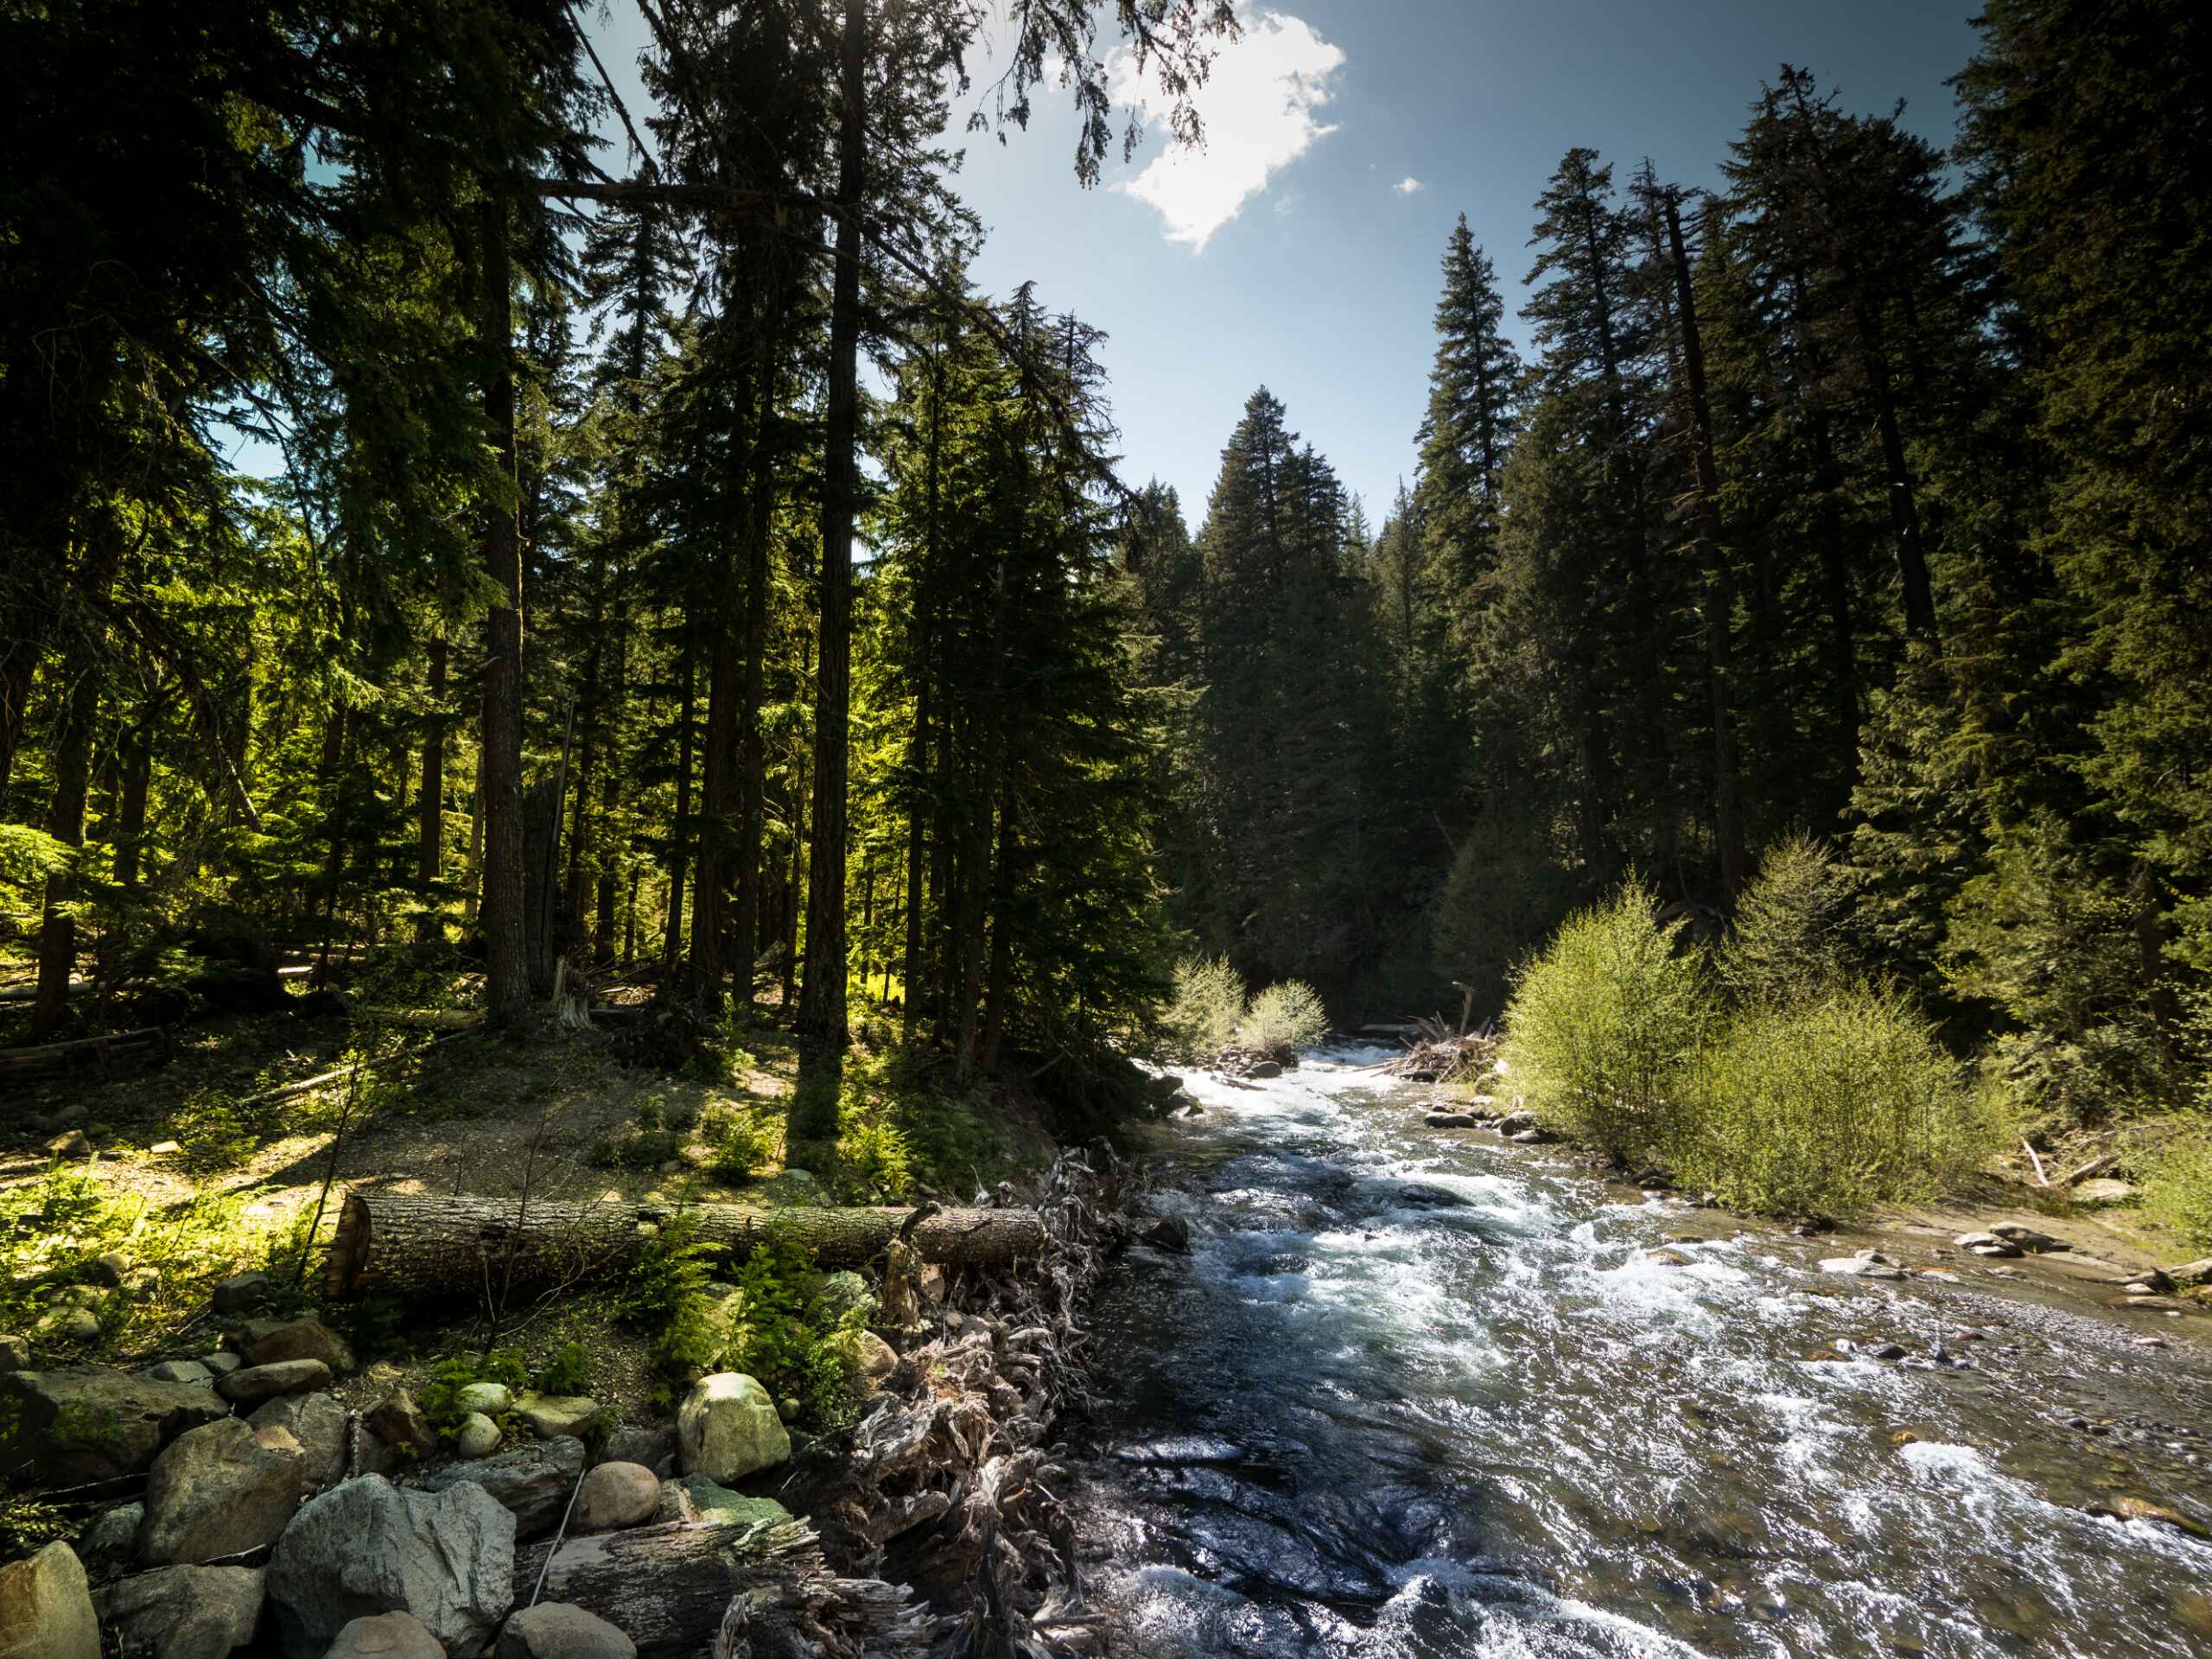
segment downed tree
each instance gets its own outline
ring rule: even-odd
[[[635,1644],[639,1659],[715,1652],[769,1659],[861,1655],[899,1659],[924,1655],[935,1622],[904,1588],[876,1580],[842,1579],[829,1571],[814,1532],[797,1522],[738,1528],[678,1522],[550,1541],[518,1550],[515,1563],[516,1605],[526,1607],[535,1599],[582,1605],[620,1629]]]
[[[584,1203],[353,1192],[346,1198],[325,1270],[324,1296],[340,1300],[364,1294],[475,1294],[493,1279],[519,1287],[569,1283],[624,1268],[677,1208],[663,1204]],[[827,1267],[870,1262],[901,1235],[921,1261],[950,1268],[1013,1266],[1040,1256],[1047,1236],[1039,1213],[1029,1209],[944,1210],[869,1206],[763,1208],[731,1204],[683,1206],[700,1238],[741,1256],[769,1236],[792,1240]]]
[[[157,1027],[42,1046],[0,1050],[0,1081],[13,1081],[81,1066],[105,1067],[111,1064],[133,1063],[168,1055],[168,1039],[162,1029]]]

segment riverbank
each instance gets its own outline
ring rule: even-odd
[[[1094,1325],[1111,1366],[1081,1465],[1084,1524],[1101,1600],[1123,1613],[1132,1652],[1306,1655],[1785,1653],[1790,1655],[2197,1654],[2212,1637],[2212,1605],[2198,1586],[2212,1563],[2212,1474],[2201,1408],[2212,1378],[2203,1315],[2103,1307],[2107,1288],[2071,1277],[2060,1255],[1985,1261],[1955,1244],[1950,1215],[1893,1216],[1853,1232],[1807,1234],[1599,1179],[1572,1149],[1425,1125],[1421,1091],[1362,1068],[1389,1051],[1336,1049],[1279,1077],[1241,1082],[1184,1074],[1198,1110],[1154,1133],[1162,1204],[1191,1226],[1189,1258],[1138,1250],[1101,1285]],[[1898,1262],[1898,1279],[1821,1270],[1870,1248]]]

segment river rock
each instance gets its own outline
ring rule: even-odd
[[[217,1379],[216,1390],[225,1398],[242,1406],[251,1407],[276,1397],[327,1388],[333,1379],[329,1367],[320,1359],[302,1358],[259,1365],[250,1365]]]
[[[657,1469],[664,1460],[672,1459],[676,1445],[675,1431],[671,1426],[652,1428],[622,1423],[609,1432],[599,1452],[599,1462],[623,1461],[634,1463]]]
[[[874,1332],[864,1330],[856,1334],[861,1376],[871,1385],[880,1385],[897,1368],[899,1355],[890,1344]]]
[[[138,1376],[155,1381],[213,1384],[213,1373],[196,1360],[169,1360],[157,1363],[139,1371]]]
[[[1442,1128],[1473,1128],[1477,1126],[1478,1119],[1470,1113],[1444,1110],[1433,1110],[1426,1114],[1424,1122],[1427,1127]]]
[[[0,1334],[0,1372],[28,1370],[31,1363],[31,1351],[29,1344],[21,1336]]]
[[[2000,1239],[2023,1250],[2038,1253],[2062,1252],[2070,1248],[2062,1241],[2021,1224],[2000,1222],[1989,1230]]]
[[[273,1281],[267,1272],[249,1270],[219,1282],[211,1292],[211,1306],[219,1315],[245,1313],[259,1306],[266,1300],[273,1287]]]
[[[420,1620],[405,1612],[397,1611],[353,1619],[341,1630],[323,1659],[447,1659],[446,1649]]]
[[[214,1376],[222,1376],[243,1368],[244,1362],[238,1355],[225,1351],[219,1351],[197,1357],[197,1363]]]
[[[0,1374],[0,1468],[23,1468],[41,1483],[67,1487],[118,1478],[146,1470],[162,1446],[187,1430],[229,1415],[229,1407],[205,1386],[146,1379],[96,1365],[84,1364],[36,1372],[22,1370]]]
[[[120,1287],[136,1263],[122,1250],[111,1250],[94,1258],[88,1265],[89,1273],[95,1282],[110,1287]]]
[[[2125,1496],[2113,1499],[2108,1504],[2100,1503],[2088,1506],[2088,1514],[2124,1520],[2140,1520],[2158,1523],[2200,1539],[2212,1540],[2212,1530],[2167,1506],[2137,1497]]]
[[[660,1482],[658,1520],[715,1526],[748,1526],[763,1522],[781,1523],[793,1519],[788,1509],[773,1498],[745,1497],[698,1474],[678,1480],[671,1479]]]
[[[334,1375],[345,1375],[354,1368],[354,1357],[349,1344],[315,1319],[305,1319],[283,1323],[261,1335],[244,1350],[245,1363],[253,1367],[305,1359],[316,1359],[327,1365]]]
[[[513,1403],[512,1391],[505,1385],[498,1382],[481,1382],[469,1384],[458,1390],[454,1398],[456,1408],[464,1413],[480,1413],[488,1416],[496,1416],[512,1410]]]
[[[582,1608],[569,1604],[543,1603],[514,1613],[501,1631],[495,1659],[636,1659],[636,1644],[617,1627]]]
[[[498,1448],[501,1439],[499,1426],[488,1415],[479,1411],[467,1414],[454,1431],[454,1444],[457,1455],[464,1459],[479,1459],[487,1457]]]
[[[410,1392],[402,1388],[393,1391],[367,1414],[364,1425],[387,1446],[409,1447],[419,1457],[435,1449],[435,1436]]]
[[[659,1481],[647,1466],[628,1462],[607,1462],[594,1466],[584,1475],[577,1492],[570,1524],[575,1531],[589,1533],[633,1527],[652,1519],[659,1505]]]
[[[1141,1236],[1143,1243],[1174,1253],[1187,1254],[1190,1249],[1191,1231],[1187,1220],[1180,1217],[1171,1216],[1160,1218]]]
[[[102,1328],[97,1315],[86,1306],[66,1306],[52,1308],[38,1322],[36,1330],[48,1343],[85,1344],[99,1339]]]
[[[2075,1204],[2091,1206],[2113,1205],[2127,1203],[2136,1196],[2137,1187],[2126,1181],[2107,1177],[2088,1179],[2076,1184],[2071,1192]]]
[[[137,1553],[148,1562],[192,1564],[250,1551],[274,1542],[300,1508],[305,1462],[290,1435],[279,1428],[257,1432],[234,1416],[182,1433],[156,1459],[149,1475]]]
[[[702,1473],[725,1484],[762,1469],[781,1465],[791,1458],[791,1440],[768,1392],[756,1379],[741,1373],[725,1372],[704,1377],[694,1387],[678,1411],[678,1465],[685,1473]]]
[[[321,1659],[342,1629],[355,1618],[392,1611],[410,1612],[451,1653],[476,1654],[513,1605],[515,1517],[478,1484],[463,1481],[443,1491],[402,1491],[378,1475],[350,1480],[308,1503],[276,1545],[266,1577],[283,1659]]]
[[[133,1503],[103,1511],[85,1528],[76,1541],[76,1550],[88,1573],[104,1577],[111,1576],[130,1566],[135,1557],[137,1535],[144,1519],[144,1503]]]
[[[523,1394],[514,1405],[515,1414],[540,1437],[575,1436],[599,1411],[598,1402],[589,1397],[547,1395],[532,1391]]]
[[[99,1623],[84,1568],[69,1545],[54,1541],[27,1559],[0,1567],[0,1659],[101,1659],[102,1650]]]
[[[1510,1112],[1499,1119],[1495,1126],[1499,1133],[1509,1135],[1540,1127],[1533,1113],[1524,1109]]]
[[[1878,1250],[1869,1249],[1848,1257],[1825,1258],[1819,1262],[1820,1270],[1824,1273],[1884,1280],[1904,1280],[1907,1274]]]
[[[100,1592],[94,1603],[103,1624],[114,1632],[124,1659],[220,1659],[252,1642],[264,1602],[264,1573],[245,1567],[179,1565],[123,1580]]]
[[[256,1429],[279,1428],[288,1431],[300,1447],[303,1461],[304,1491],[311,1497],[336,1484],[345,1473],[347,1412],[334,1396],[326,1392],[284,1396],[268,1402],[253,1412],[249,1421]]]
[[[2206,1282],[2212,1282],[2212,1256],[2163,1268],[2165,1276],[2178,1287],[2189,1287]]]
[[[557,1524],[585,1461],[585,1446],[571,1436],[521,1446],[496,1456],[446,1465],[410,1483],[416,1490],[441,1494],[465,1484],[479,1486],[515,1517],[516,1536],[525,1541],[550,1533]]]
[[[1540,1128],[1530,1128],[1510,1134],[1505,1137],[1511,1144],[1524,1145],[1540,1145],[1550,1143],[1554,1139],[1549,1133]]]

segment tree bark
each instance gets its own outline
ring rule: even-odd
[[[831,346],[825,435],[825,477],[813,802],[804,979],[797,1022],[801,1032],[841,1047],[847,1040],[845,896],[852,544],[859,490],[857,460],[859,297],[865,130],[864,75],[868,19],[865,0],[848,0],[843,24],[838,223],[831,311]]]
[[[417,890],[423,909],[419,925],[422,938],[442,940],[444,930],[438,913],[442,907],[433,891],[442,877],[446,721],[444,708],[448,675],[448,645],[442,633],[430,639],[428,649],[428,695],[430,709],[423,739],[418,812]]]
[[[635,1259],[658,1224],[680,1212],[696,1222],[701,1237],[741,1257],[766,1237],[791,1239],[827,1266],[863,1265],[879,1255],[917,1212],[897,1206],[760,1208],[747,1205],[581,1203],[532,1198],[524,1214],[517,1198],[355,1192],[346,1196],[325,1268],[324,1294],[336,1300],[365,1294],[474,1294],[490,1270],[518,1285],[562,1285],[616,1273]],[[950,1267],[1014,1265],[1038,1256],[1046,1243],[1042,1222],[1033,1210],[946,1210],[926,1215],[907,1236],[922,1260]]]
[[[486,652],[482,707],[482,778],[480,789],[485,829],[481,925],[486,945],[486,999],[489,1023],[499,1028],[519,1022],[531,1003],[530,969],[525,934],[521,754],[522,735],[523,590],[512,345],[512,289],[506,201],[496,197],[482,204],[479,346],[483,356],[483,406],[499,476],[488,501],[484,546],[486,569],[497,595],[486,616]]]
[[[817,1535],[799,1522],[750,1529],[674,1522],[540,1543],[518,1550],[514,1565],[515,1605],[526,1607],[532,1599],[582,1605],[620,1629],[635,1643],[639,1659],[688,1659],[714,1651],[727,1616],[741,1621],[739,1651],[756,1659],[812,1659],[823,1654],[864,1653],[874,1659],[922,1659],[933,1622],[907,1589],[880,1580],[838,1580],[825,1566]]]
[[[148,706],[130,733],[123,764],[112,875],[117,886],[127,891],[136,890],[141,881],[149,794],[153,737],[160,712],[157,706]]]
[[[696,633],[687,625],[681,670],[683,689],[678,714],[676,805],[671,842],[666,909],[662,957],[664,968],[672,971],[682,957],[688,836],[690,832],[693,733],[696,696]]]
[[[73,849],[83,847],[86,800],[89,791],[91,733],[98,710],[100,678],[94,656],[95,641],[70,652],[70,682],[64,692],[54,741],[54,784],[47,827],[48,835]],[[62,1018],[74,964],[77,929],[71,906],[74,872],[64,868],[49,876],[46,881],[30,1033],[36,1039],[50,1035]]]

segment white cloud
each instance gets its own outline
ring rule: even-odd
[[[1162,217],[1166,238],[1199,249],[1277,174],[1336,128],[1318,120],[1317,112],[1332,98],[1331,78],[1345,60],[1343,50],[1320,38],[1305,21],[1275,11],[1246,11],[1242,40],[1221,49],[1195,102],[1205,128],[1202,149],[1172,145],[1120,188],[1152,206]],[[1126,101],[1138,100],[1143,89],[1126,54],[1116,62],[1116,92]]]
[[[1410,195],[1426,188],[1423,181],[1409,175],[1391,187],[1395,192],[1402,195]]]

